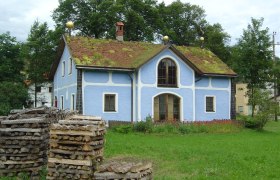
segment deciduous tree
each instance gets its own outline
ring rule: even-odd
[[[56,32],[49,30],[47,23],[42,23],[42,24],[37,21],[35,21],[31,28],[31,29],[24,47],[23,53],[25,57],[26,61],[27,73],[27,79],[34,83],[36,89],[36,87],[47,81],[48,75],[51,65],[54,60],[56,54],[55,49],[58,39]],[[37,104],[37,91],[35,90],[34,94],[35,96],[35,108]]]
[[[269,29],[262,27],[264,19],[257,19],[251,18],[251,24],[248,25],[247,29],[243,30],[243,34],[234,48],[232,52],[233,56],[235,71],[239,74],[240,78],[243,82],[247,83],[249,91],[248,93],[249,99],[249,103],[252,107],[252,116],[254,116],[255,108],[257,104],[256,101],[257,96],[255,96],[258,89],[264,89],[267,83],[270,79],[270,71],[272,67],[272,54],[271,45],[272,45],[269,33]]]
[[[1,59],[0,68],[0,115],[7,115],[11,109],[18,108],[22,108],[26,101],[28,96],[27,90],[24,86],[22,70],[23,71],[24,64],[23,60],[20,55],[21,48],[21,44],[17,42],[15,37],[11,37],[9,33],[5,33],[0,35],[0,55]]]

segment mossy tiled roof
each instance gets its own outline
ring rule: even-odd
[[[209,50],[200,48],[201,47],[174,46],[177,50],[181,52],[184,56],[204,74],[222,74],[227,75],[236,76],[236,73],[230,68],[220,59],[214,54],[210,51]]]
[[[133,69],[138,68],[142,65],[147,62],[152,58],[165,49],[171,47],[168,45],[155,44],[143,42],[134,42],[124,41],[122,42],[114,40],[97,39],[85,37],[77,37],[66,37],[66,42],[69,48],[71,54],[77,66],[90,67],[114,68],[118,68]],[[171,46],[178,51],[183,60],[190,65],[196,69],[199,73],[204,74],[227,75],[232,76],[236,75],[229,67],[210,51],[206,49],[202,49],[198,47],[180,46]]]
[[[125,41],[121,42],[114,40],[96,39],[84,37],[68,37],[66,41],[70,50],[71,54],[75,61],[76,65],[87,66],[101,67],[122,68],[130,68],[132,69],[137,68],[149,60],[154,56],[163,50],[166,47],[163,45],[157,45],[149,43],[141,42],[133,42]]]

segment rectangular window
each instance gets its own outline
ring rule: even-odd
[[[52,91],[52,87],[49,87],[49,93],[53,92]]]
[[[63,110],[64,108],[64,98],[65,97],[61,96],[60,109]]]
[[[105,94],[104,99],[104,111],[107,112],[116,112],[116,94]]]
[[[238,112],[241,112],[239,113],[243,112],[243,106],[238,106]]]
[[[206,96],[206,112],[215,112],[215,100],[214,96]]]
[[[75,110],[75,94],[71,94],[71,110]]]
[[[65,61],[63,61],[62,64],[62,77],[66,76],[65,75]]]
[[[68,73],[71,74],[72,74],[72,67],[73,61],[71,57],[69,60],[69,64],[68,68],[69,66]]]

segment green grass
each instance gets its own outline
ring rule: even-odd
[[[280,175],[279,171],[280,167],[280,122],[269,122],[262,132],[246,129],[238,132],[230,133],[213,133],[185,134],[187,135],[166,133],[156,134],[132,133],[124,134],[113,132],[109,130],[106,136],[105,159],[116,157],[127,157],[152,161],[153,165],[155,179],[280,179]]]

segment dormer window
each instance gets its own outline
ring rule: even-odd
[[[174,61],[170,59],[165,59],[161,60],[158,66],[158,86],[161,87],[177,87],[177,69],[176,65]]]

